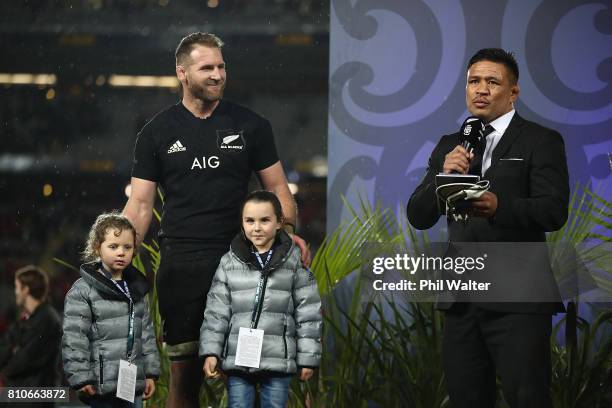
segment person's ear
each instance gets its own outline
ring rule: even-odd
[[[520,93],[520,88],[518,84],[518,83],[511,87],[511,102],[514,103],[516,102]]]
[[[185,74],[186,70],[184,66],[182,65],[177,65],[176,68],[176,75],[180,82],[184,82],[185,80],[186,75]]]

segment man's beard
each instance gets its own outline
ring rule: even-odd
[[[221,86],[217,92],[212,92],[208,91],[206,86],[200,86],[196,84],[190,83],[188,81],[187,86],[190,93],[196,98],[204,102],[215,102],[219,100],[223,97],[223,93],[225,88],[225,82],[222,83]]]

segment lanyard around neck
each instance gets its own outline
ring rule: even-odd
[[[268,264],[271,258],[273,251],[274,250],[270,249],[266,258],[265,263],[262,259],[260,255],[257,251],[253,251],[254,254],[260,265],[262,269],[263,270],[267,264]]]
[[[255,328],[259,305],[264,288],[265,280],[266,279],[263,270],[270,260],[274,250],[270,249],[266,258],[265,263],[262,259],[259,253],[255,251],[253,252],[260,265],[262,269],[261,275],[259,280],[254,299],[253,312],[252,310],[251,328]]]
[[[110,275],[106,270],[102,269],[105,276],[109,278],[112,283],[118,288],[118,290],[126,296],[129,302],[129,320],[128,331],[127,346],[126,357],[130,362],[132,359],[132,354],[134,343],[134,328],[135,312],[134,303],[126,281],[124,280],[122,281],[123,287],[117,283],[117,281],[113,280]]]

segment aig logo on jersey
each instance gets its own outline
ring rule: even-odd
[[[229,129],[227,130],[217,130],[217,143],[220,150],[224,153],[239,153],[245,150],[245,141],[243,137],[243,130],[237,131]]]

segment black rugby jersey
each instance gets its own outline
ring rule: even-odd
[[[219,244],[228,244],[239,229],[239,216],[240,206],[247,193],[248,185],[252,171],[260,171],[279,161],[270,122],[246,108],[222,99],[208,119],[198,119],[180,102],[157,114],[139,133],[135,144],[132,177],[158,182],[164,194],[164,206],[159,237],[203,240]]]

